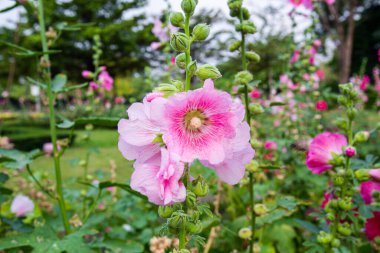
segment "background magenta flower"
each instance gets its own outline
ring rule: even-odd
[[[105,70],[101,72],[98,77],[99,81],[104,89],[108,91],[111,91],[113,87],[114,80],[113,79],[106,70]]]
[[[351,157],[355,156],[356,154],[356,149],[353,147],[347,147],[345,150],[345,152],[346,156]]]
[[[363,182],[360,186],[360,193],[363,199],[366,204],[371,204],[373,200],[372,194],[376,191],[380,192],[380,183],[371,181],[366,181],[368,182]]]
[[[309,151],[308,149],[306,160],[306,164],[310,171],[311,171],[315,174],[319,174],[323,172],[332,168],[333,166],[328,162],[333,158],[332,153],[339,155],[343,153],[343,147],[347,145],[347,140],[345,136],[337,133],[324,132],[324,133],[317,135],[311,142],[309,146]]]
[[[82,77],[87,79],[92,77],[93,73],[91,71],[87,70],[83,70],[82,73]]]
[[[261,93],[260,90],[256,89],[254,89],[250,94],[251,98],[260,98],[261,97]]]
[[[266,141],[264,144],[264,149],[271,150],[276,150],[278,147],[276,142],[272,141]]]
[[[380,212],[375,212],[373,213],[374,217],[367,219],[365,225],[365,233],[368,239],[369,240],[373,240],[377,237],[380,237]]]
[[[131,105],[127,111],[129,119],[121,119],[118,124],[119,140],[118,146],[120,151],[127,160],[136,160],[141,163],[144,162],[158,159],[160,149],[159,144],[153,142],[156,137],[161,134],[162,121],[166,99],[161,98],[157,98],[148,103],[146,97],[142,103],[135,103]]]
[[[360,90],[364,91],[366,90],[368,85],[370,81],[370,80],[369,76],[365,75],[364,75],[362,79],[359,88],[360,86]]]
[[[320,111],[324,111],[328,110],[328,106],[327,102],[323,100],[320,100],[316,102],[315,106],[316,110]]]
[[[92,81],[89,83],[89,87],[93,90],[97,90],[99,87],[100,86],[96,83]]]
[[[11,212],[15,214],[17,216],[15,217],[20,217],[25,216],[29,213],[33,212],[34,208],[34,204],[32,200],[28,197],[23,195],[17,195],[13,200],[11,204],[11,209],[10,207]]]
[[[158,205],[167,205],[179,202],[183,202],[186,198],[186,188],[180,180],[184,171],[184,164],[179,161],[179,156],[173,153],[169,153],[166,149],[162,148],[160,153],[161,153],[160,161],[155,163],[134,163],[135,170],[132,175],[131,180],[131,188],[148,197],[149,201]]]
[[[43,144],[43,149],[44,153],[48,156],[51,156],[52,155],[54,150],[53,149],[53,144],[51,142]],[[61,149],[60,145],[57,144],[57,148],[59,152]]]
[[[216,90],[211,79],[205,81],[204,87],[196,90],[186,92],[178,93],[168,99],[165,117],[167,120],[167,127],[164,132],[163,138],[168,147],[169,151],[179,154],[183,162],[191,162],[195,159],[205,160],[213,164],[218,164],[224,161],[230,142],[236,135],[237,128],[244,118],[244,108],[241,102],[233,102],[232,97],[228,93]]]
[[[369,170],[369,174],[374,181],[380,182],[380,168],[376,168],[378,169],[371,169]]]

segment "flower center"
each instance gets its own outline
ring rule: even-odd
[[[186,129],[190,131],[197,132],[201,130],[202,126],[204,126],[206,122],[206,118],[204,114],[201,111],[195,110],[187,112],[184,118],[184,125]]]
[[[190,127],[191,127],[195,129],[197,129],[201,127],[202,126],[202,122],[200,118],[197,117],[193,117],[190,121]]]

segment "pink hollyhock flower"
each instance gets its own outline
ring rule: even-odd
[[[100,86],[96,83],[92,81],[89,83],[90,88],[93,90],[97,90],[99,87]]]
[[[261,97],[261,93],[260,90],[256,89],[254,89],[250,94],[251,98],[260,98]]]
[[[142,103],[133,103],[127,111],[129,119],[121,119],[118,124],[119,140],[118,146],[120,151],[127,160],[136,160],[141,163],[159,159],[160,151],[160,147],[158,143],[154,143],[154,140],[161,135],[162,121],[164,117],[164,107],[167,99],[160,98],[156,98],[150,102],[148,102],[146,97]]]
[[[10,207],[11,212],[15,214],[17,216],[15,217],[20,217],[25,216],[29,213],[33,212],[34,208],[34,204],[32,200],[28,197],[23,195],[17,195],[13,200],[11,204],[11,209]]]
[[[371,181],[369,181],[361,183],[360,188],[360,193],[364,201],[367,205],[372,203],[373,199],[372,195],[374,191],[376,191],[380,192],[380,183]]]
[[[43,150],[46,155],[46,156],[50,156],[52,155],[54,150],[53,145],[50,141],[49,143],[47,143],[43,144]],[[57,144],[57,148],[59,152],[61,149],[60,145]]]
[[[321,40],[318,39],[313,42],[313,46],[318,47],[320,47],[322,44]]]
[[[174,65],[175,65],[176,62],[176,58],[175,57],[171,57],[171,64]]]
[[[369,174],[374,181],[380,182],[380,168],[376,168],[378,169],[371,169],[369,170]]]
[[[301,94],[305,94],[307,90],[306,86],[302,85],[300,88],[300,92]]]
[[[300,109],[304,109],[307,108],[307,104],[306,103],[302,103],[302,102],[298,104]]]
[[[169,153],[166,149],[162,148],[161,151],[161,161],[156,163],[134,163],[135,170],[131,178],[131,188],[148,197],[149,201],[158,205],[169,205],[178,202],[183,202],[186,198],[186,188],[180,180],[184,171],[184,164],[179,160],[179,156],[173,153]]]
[[[289,80],[288,76],[284,74],[285,75],[281,75],[280,78],[280,82],[283,84],[287,84]]]
[[[209,79],[204,82],[204,87],[196,90],[186,92],[178,93],[170,97],[166,106],[166,112],[165,116],[167,126],[164,132],[163,138],[168,147],[169,151],[180,155],[182,162],[191,162],[195,159],[207,161],[214,165],[221,163],[225,160],[230,141],[235,137],[237,128],[244,118],[244,108],[241,102],[233,102],[230,94],[214,89],[213,80]]]
[[[333,194],[331,193],[325,193],[324,196],[324,198],[320,206],[321,210],[322,208],[323,210],[330,201],[333,197]]]
[[[303,0],[303,5],[306,7],[304,8],[311,9],[313,8],[313,0]]]
[[[99,69],[101,72],[104,71],[108,70],[107,69],[107,67],[105,66],[100,66]]]
[[[316,110],[320,111],[324,111],[328,110],[328,105],[326,101],[322,100],[318,101],[317,101],[315,105]]]
[[[264,149],[271,150],[276,150],[278,147],[276,142],[272,141],[266,141],[264,144]]]
[[[309,63],[312,65],[314,65],[315,61],[315,57],[313,56],[309,58]]]
[[[291,64],[293,64],[299,60],[300,54],[300,50],[295,50],[291,58],[290,63]]]
[[[92,77],[93,73],[91,71],[87,70],[83,70],[82,73],[82,77],[87,79]]]
[[[375,212],[373,213],[374,217],[367,219],[365,225],[365,233],[368,239],[369,240],[373,240],[377,237],[380,237],[380,212]]]
[[[112,90],[114,81],[112,77],[110,76],[108,72],[104,70],[99,74],[98,78],[102,86],[105,90],[110,91]]]
[[[303,1],[304,0],[289,0],[290,3],[297,7],[301,5]]]
[[[306,73],[303,75],[303,79],[307,81],[310,79],[310,75],[307,73]]]
[[[324,80],[325,78],[325,72],[322,70],[320,69],[316,71],[316,75],[318,76],[319,80]]]
[[[161,23],[160,19],[156,18],[153,23],[152,33],[162,42],[165,42],[169,40],[168,32],[167,29],[164,28],[162,22]]]
[[[273,153],[267,153],[269,154],[265,154],[264,153],[263,158],[267,160],[272,160],[274,156],[273,157]]]
[[[274,126],[275,127],[279,127],[281,124],[280,120],[275,120],[273,124]]]
[[[250,130],[249,126],[246,122],[242,122],[237,128],[236,133],[236,137],[229,141],[225,159],[221,163],[214,165],[206,161],[201,161],[202,164],[215,170],[219,178],[223,181],[227,183],[232,185],[236,184],[243,178],[245,171],[245,166],[251,161],[254,156],[255,152],[252,148],[249,142],[250,136]]]
[[[151,49],[156,50],[161,47],[161,43],[159,42],[152,42],[150,45]]]
[[[160,92],[150,92],[152,93],[148,93],[146,96],[146,97],[147,102],[151,102],[156,98],[165,96],[164,95],[164,93]]]
[[[361,81],[360,86],[360,90],[364,91],[366,90],[368,85],[370,81],[370,78],[366,75],[364,75]]]
[[[120,96],[117,96],[117,98],[116,96],[114,100],[115,104],[121,104],[125,102],[125,101],[124,97]]]
[[[340,156],[343,152],[343,147],[347,145],[347,140],[345,136],[340,134],[332,133],[328,132],[324,132],[324,133],[317,135],[312,141],[309,146],[309,151],[308,149],[306,160],[306,164],[309,170],[315,174],[320,174],[325,171],[331,169],[333,166],[328,162],[333,158],[332,154],[334,153]]]
[[[355,156],[356,154],[356,149],[353,147],[347,147],[345,150],[345,152],[346,156],[351,157]]]
[[[329,5],[333,5],[335,2],[335,0],[325,0],[325,2]]]

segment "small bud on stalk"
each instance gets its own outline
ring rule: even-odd
[[[249,239],[251,237],[252,233],[251,229],[249,228],[243,228],[239,230],[239,234],[238,232],[240,238],[245,239]]]
[[[257,63],[260,62],[261,58],[260,57],[256,52],[250,51],[245,53],[247,54],[246,55],[247,59]]]
[[[216,67],[209,64],[202,65],[204,66],[199,67],[195,73],[195,75],[201,79],[201,80],[212,79],[217,79],[221,77],[222,76],[218,69]]]
[[[189,16],[193,15],[195,9],[198,2],[197,0],[183,0],[181,4],[181,7],[184,12],[187,16]]]
[[[232,52],[239,49],[241,46],[241,42],[242,41],[239,40],[235,41],[230,45],[229,50],[231,52]]]
[[[186,57],[185,53],[181,53],[177,55],[175,59],[175,62],[177,66],[181,69],[185,69],[186,67]]]
[[[246,85],[253,80],[253,75],[248,71],[242,71],[238,72],[235,76],[235,80],[233,81],[237,84],[242,84]]]
[[[173,26],[182,28],[184,23],[184,19],[185,21],[183,14],[179,12],[175,12],[170,15],[170,22]]]
[[[187,35],[183,33],[179,32],[172,34],[170,40],[170,44],[174,50],[181,52],[184,52],[189,46],[189,39]]]
[[[347,157],[352,157],[356,155],[356,151],[355,147],[350,146],[345,149],[345,153]]]
[[[201,41],[206,40],[209,35],[210,31],[210,26],[206,24],[199,24],[194,27],[192,34],[194,41]]]
[[[191,61],[187,67],[187,71],[191,77],[192,76],[195,74],[195,73],[197,69],[197,61]]]

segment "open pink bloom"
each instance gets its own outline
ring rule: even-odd
[[[325,78],[325,72],[322,70],[320,69],[316,71],[316,75],[318,76],[319,80],[324,80]]]
[[[166,149],[162,148],[160,161],[155,163],[134,163],[135,170],[131,178],[131,188],[148,197],[149,201],[158,205],[167,205],[184,201],[186,197],[186,189],[180,179],[184,171],[184,164],[179,161],[179,156],[173,153],[169,153]]]
[[[298,6],[302,4],[303,0],[289,0],[290,3],[297,7]]]
[[[266,141],[264,144],[264,149],[271,150],[276,150],[277,148],[277,143],[273,141]]]
[[[380,183],[371,181],[369,181],[361,183],[360,188],[360,193],[363,199],[366,204],[371,204],[373,200],[373,199],[372,195],[374,191],[376,191],[380,192]]]
[[[235,138],[229,141],[229,148],[227,149],[226,156],[223,162],[215,165],[212,164],[207,161],[201,161],[204,165],[211,168],[215,170],[219,178],[223,181],[227,183],[232,185],[236,184],[243,178],[245,171],[245,166],[251,161],[254,156],[255,152],[252,148],[249,142],[250,136],[250,129],[247,123],[243,122],[238,126]]]
[[[110,76],[108,72],[104,70],[99,74],[98,78],[102,86],[105,90],[110,91],[112,90],[114,81],[112,77]]]
[[[11,204],[11,212],[15,214],[17,216],[15,217],[20,217],[25,216],[29,213],[33,212],[34,208],[34,204],[32,200],[28,197],[23,195],[17,195],[13,200]]]
[[[318,39],[314,41],[313,44],[314,47],[320,47],[322,43],[321,40]]]
[[[225,160],[227,150],[229,149],[230,142],[236,135],[237,126],[241,123],[244,117],[244,108],[241,102],[233,102],[232,98],[228,93],[216,90],[211,79],[207,79],[204,84],[204,87],[199,89],[186,92],[178,93],[169,98],[166,107],[166,112],[165,117],[167,121],[167,126],[164,132],[163,138],[170,152],[179,154],[183,162],[191,162],[195,159],[204,160],[214,164],[219,164]]]
[[[369,170],[369,174],[374,181],[380,182],[380,168],[376,168],[378,169],[371,169]]]
[[[127,111],[129,119],[121,119],[118,124],[119,140],[118,146],[120,151],[127,160],[136,160],[141,163],[149,161],[156,160],[159,155],[160,149],[159,144],[153,142],[161,134],[161,130],[164,108],[167,99],[160,98],[156,98],[149,103],[145,97],[143,103],[133,103]]]
[[[329,5],[331,5],[335,3],[335,0],[325,0],[325,2]]]
[[[87,78],[88,79],[89,77],[90,79],[93,74],[91,71],[87,70],[83,70],[82,72],[82,76],[83,78]]]
[[[97,90],[99,87],[100,86],[96,83],[92,81],[89,83],[89,87],[93,90]]]
[[[345,136],[340,134],[332,133],[328,132],[324,132],[324,133],[317,135],[312,141],[309,146],[309,149],[307,153],[306,162],[307,167],[315,174],[319,174],[323,172],[332,168],[333,166],[328,162],[333,159],[332,153],[339,155],[343,153],[343,147],[347,145],[347,140]]]
[[[322,100],[318,101],[317,101],[315,105],[316,110],[320,111],[324,111],[328,110],[328,105],[326,101]]]
[[[146,94],[146,98],[147,102],[151,102],[152,101],[156,98],[159,97],[163,97],[164,95],[164,93],[160,92],[153,92]]]
[[[364,75],[362,79],[359,88],[360,86],[360,90],[364,91],[366,90],[368,85],[370,81],[370,78],[366,75]]]
[[[291,64],[293,64],[299,60],[300,54],[300,50],[295,50],[291,58],[290,63]]]

